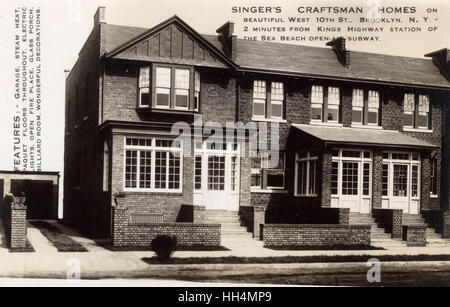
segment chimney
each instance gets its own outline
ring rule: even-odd
[[[65,69],[64,71],[66,79],[68,77],[71,71],[70,69]]]
[[[450,81],[450,50],[446,48],[426,54],[425,57],[431,57],[433,61],[433,62],[439,69],[444,76]]]
[[[350,67],[350,51],[346,50],[346,41],[344,37],[339,37],[325,44],[328,46],[331,46],[333,51],[336,53],[338,59],[341,64],[348,68]]]
[[[94,16],[94,27],[99,24],[102,23],[106,23],[105,12],[105,7],[99,7],[95,15]]]
[[[219,33],[218,38],[222,45],[222,51],[229,57],[233,60],[237,59],[236,58],[236,47],[237,39],[236,35],[232,35],[234,34],[234,23],[230,21],[226,23],[218,29],[217,29],[216,33]]]

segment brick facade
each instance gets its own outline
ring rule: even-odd
[[[311,138],[298,138],[293,124],[310,125],[311,85],[335,86],[340,88],[339,124],[343,127],[352,127],[352,89],[377,90],[380,94],[380,129],[398,131],[437,146],[434,150],[420,150],[422,162],[420,189],[422,210],[440,210],[443,206],[440,196],[447,192],[441,187],[443,146],[443,100],[434,95],[432,90],[406,88],[402,86],[366,83],[300,76],[289,76],[283,73],[249,72],[239,71],[232,63],[240,49],[232,46],[233,58],[227,59],[185,27],[177,17],[167,25],[175,35],[169,40],[166,33],[162,33],[158,44],[152,47],[153,38],[148,38],[149,44],[146,49],[137,45],[130,49],[111,52],[117,47],[137,36],[128,34],[136,30],[129,28],[121,30],[119,26],[108,26],[102,22],[96,23],[92,32],[81,52],[77,63],[68,76],[66,82],[66,119],[64,199],[65,220],[82,230],[100,236],[109,236],[114,228],[115,217],[111,215],[111,208],[114,204],[113,194],[124,192],[129,213],[149,213],[162,215],[164,223],[175,223],[186,219],[182,207],[193,204],[194,157],[183,157],[183,184],[181,193],[134,192],[124,191],[124,157],[125,137],[153,136],[172,137],[170,130],[172,124],[181,121],[192,124],[194,114],[203,115],[203,124],[214,122],[222,124],[228,122],[259,123],[253,119],[253,81],[258,80],[283,82],[284,88],[283,120],[267,120],[269,132],[272,125],[279,124],[279,148],[286,152],[285,187],[283,191],[251,191],[252,158],[243,155],[240,160],[240,173],[239,204],[243,212],[259,212],[257,217],[252,216],[252,231],[257,235],[259,231],[258,223],[285,223],[318,222],[340,224],[348,224],[348,210],[331,208],[331,184],[332,148],[337,147],[348,147],[356,149],[369,149],[373,151],[372,171],[371,208],[378,209],[382,208],[382,156],[383,146],[366,147],[355,144],[326,144]],[[137,108],[139,76],[139,68],[144,66],[152,68],[162,63],[169,65],[184,65],[198,71],[201,77],[199,110],[156,110],[152,108]],[[403,93],[409,92],[431,94],[431,131],[403,131]],[[295,153],[301,150],[317,150],[319,154],[317,174],[317,197],[295,197]],[[438,197],[430,199],[430,160],[432,156],[437,158],[438,169],[436,174]],[[178,40],[182,37],[182,44],[189,44],[188,37],[192,42],[192,54],[184,54]],[[389,223],[395,237],[400,234],[396,220],[393,216]],[[194,221],[204,219],[202,210],[193,210]],[[104,142],[110,146],[107,155],[109,163],[105,165]],[[399,146],[390,149],[400,151],[413,150]],[[269,146],[272,142],[272,136],[268,135]],[[158,58],[156,48],[162,48]],[[261,213],[260,207],[266,208],[265,214]],[[153,97],[154,89],[148,88]],[[190,87],[194,82],[191,77]]]
[[[403,240],[406,241],[406,245],[409,246],[426,246],[427,243],[426,238],[426,226],[410,225],[406,226],[403,226]]]
[[[263,226],[263,239],[265,247],[287,247],[291,246],[304,247],[320,247],[343,246],[369,246],[371,242],[370,235],[370,225],[333,225],[295,224],[291,225],[285,224],[267,224]]]
[[[26,219],[27,213],[27,208],[24,204],[26,199],[22,197],[13,197],[12,195],[8,195],[4,198],[3,205],[3,225],[5,229],[5,232],[8,245],[11,250],[22,249],[26,248],[27,242],[27,223]]]

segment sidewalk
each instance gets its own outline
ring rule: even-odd
[[[193,265],[189,266],[181,265],[149,265],[142,261],[143,257],[150,258],[155,254],[149,251],[121,251],[113,252],[99,246],[93,241],[79,235],[74,231],[60,224],[53,224],[61,229],[73,239],[87,248],[89,252],[65,253],[58,252],[36,228],[29,228],[29,239],[36,251],[35,253],[9,253],[4,245],[0,245],[0,277],[9,277],[16,278],[25,277],[29,278],[37,277],[66,278],[68,270],[73,268],[78,262],[83,276],[113,278],[128,277],[139,278],[140,274],[146,278],[153,275],[162,277],[162,270],[178,270],[182,267],[196,269],[200,267],[209,268],[219,268],[212,270],[219,274],[229,273],[235,270],[244,272],[253,267],[257,271],[262,273],[275,270],[274,264],[266,264],[218,265]],[[255,244],[249,248],[236,242],[223,244],[231,251],[178,251],[173,256],[178,258],[201,257],[226,257],[230,256],[243,257],[268,257],[303,256],[365,255],[369,258],[384,255],[417,255],[426,254],[431,255],[450,254],[450,247],[422,247],[418,248],[406,247],[393,247],[386,250],[328,251],[282,251],[263,248],[261,243],[255,240]],[[292,266],[299,268],[312,268],[315,264],[279,264],[280,268],[286,269]],[[321,263],[315,265],[323,268],[339,264],[325,264]],[[395,265],[408,265],[402,262]],[[249,269],[238,269],[243,266]],[[450,263],[444,263],[448,268]],[[189,269],[190,275],[193,272]]]

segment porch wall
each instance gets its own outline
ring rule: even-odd
[[[182,184],[183,188],[181,193],[166,193],[144,192],[130,192],[124,191],[124,165],[125,161],[124,156],[125,152],[124,147],[124,135],[118,134],[113,136],[112,155],[112,195],[119,192],[123,192],[126,196],[129,213],[152,214],[162,214],[164,222],[172,223],[176,222],[182,205],[187,204],[193,204],[193,198],[194,158],[190,157],[183,157],[183,180]],[[115,205],[113,197],[112,199],[111,206]]]

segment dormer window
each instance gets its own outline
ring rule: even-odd
[[[417,95],[408,93],[404,95],[404,124],[403,122],[405,128],[422,129],[430,129],[430,101],[428,95]]]

